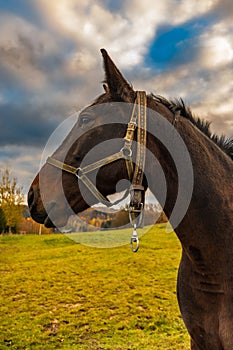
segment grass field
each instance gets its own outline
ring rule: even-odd
[[[138,254],[131,253],[128,245],[109,249],[94,248],[75,243],[64,235],[16,235],[0,237],[0,271],[1,275],[0,318],[0,349],[39,349],[43,350],[68,349],[99,350],[103,349],[116,350],[170,349],[179,350],[189,349],[189,339],[180,316],[176,298],[176,281],[177,269],[180,257],[180,246],[174,234],[165,233],[164,225],[157,225],[141,238],[141,246]]]

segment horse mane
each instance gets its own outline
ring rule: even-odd
[[[211,122],[205,120],[198,117],[194,116],[190,108],[186,106],[183,100],[181,99],[169,100],[159,95],[150,94],[150,96],[156,101],[162,104],[167,107],[170,111],[174,113],[179,112],[181,117],[183,117],[187,119],[194,125],[202,132],[211,140],[223,151],[233,160],[233,137],[228,138],[223,135],[219,136],[214,133],[210,132],[210,126]]]
[[[194,125],[202,132],[212,141],[225,153],[233,160],[233,137],[228,138],[224,135],[219,136],[216,134],[211,132],[210,128],[211,122],[205,120],[195,116],[194,115],[189,107],[185,105],[185,104],[182,98],[178,99],[170,100],[160,95],[156,95],[152,93],[152,94],[148,95],[154,100],[159,103],[163,104],[165,106],[173,113],[179,112],[181,117],[183,117],[187,119]],[[111,101],[110,94],[102,94],[90,105],[109,102]]]

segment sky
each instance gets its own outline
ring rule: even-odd
[[[158,2],[151,0],[96,0],[32,0],[0,0],[0,169],[10,168],[26,192],[39,167],[42,153],[47,141],[54,129],[68,117],[93,101],[102,91],[102,81],[104,77],[100,48],[105,48],[128,80],[132,83],[135,89],[144,90],[170,98],[182,98],[192,109],[195,114],[211,121],[211,131],[233,137],[233,0],[165,0]]]

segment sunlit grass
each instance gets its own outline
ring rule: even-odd
[[[99,248],[110,248],[117,247],[128,244],[132,235],[132,228],[129,228],[121,230],[117,229],[118,230],[106,230],[106,229],[98,231],[92,232],[77,232],[66,234],[67,237],[73,240],[78,243],[85,244],[83,245]],[[149,231],[152,226],[148,226],[146,227],[137,229],[138,238],[142,236]]]
[[[181,318],[176,299],[176,281],[177,269],[180,257],[180,246],[174,234],[165,234],[164,225],[157,225],[141,238],[141,245],[138,254],[131,253],[129,246],[107,249],[94,248],[75,243],[64,235],[29,236],[10,236],[0,237],[0,270],[1,274],[0,329],[0,349],[75,349],[92,350],[109,349],[113,350],[166,349],[182,350],[189,348],[189,340]]]

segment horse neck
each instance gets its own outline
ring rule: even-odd
[[[222,239],[222,230],[224,226],[224,238],[232,240],[232,235],[231,230],[233,218],[232,219],[233,199],[232,182],[233,164],[232,160],[224,153],[209,139],[199,130],[183,117],[179,118],[175,125],[176,129],[183,140],[186,146],[191,159],[193,171],[193,189],[190,203],[184,216],[180,223],[175,229],[177,235],[184,247],[189,246],[191,240],[195,246],[203,244],[203,249],[206,249],[206,241],[216,244]],[[179,181],[176,166],[163,145],[159,142],[155,142],[155,139],[149,136],[148,143],[151,152],[158,158],[166,178],[167,186],[167,197],[164,207],[164,211],[168,218],[171,216],[175,204],[178,191],[178,186],[184,186],[183,191],[184,196],[189,189],[189,178],[187,177],[186,181]],[[160,185],[156,180],[156,167],[151,161],[149,165],[151,177],[155,176],[152,182],[152,191],[160,202],[161,193],[158,188]],[[156,128],[155,122],[151,121],[150,128]],[[183,168],[185,177],[186,165],[184,160]],[[168,120],[171,121],[170,114]]]

